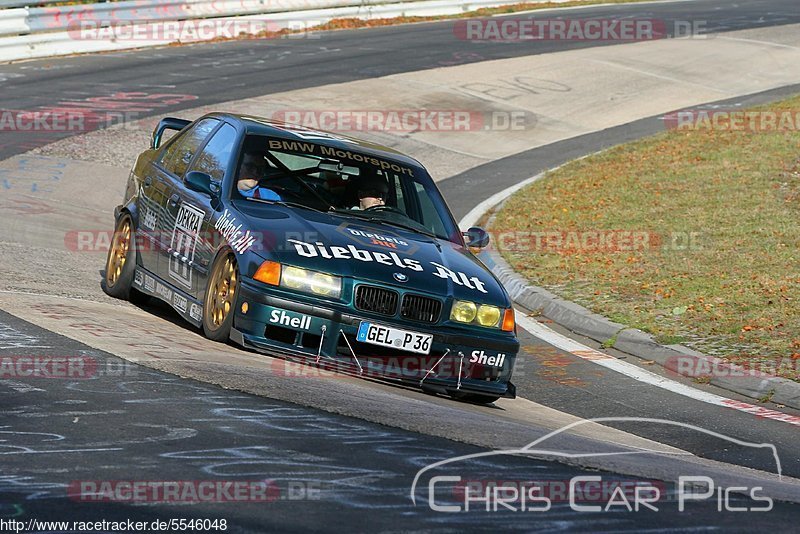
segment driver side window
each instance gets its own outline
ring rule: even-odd
[[[189,171],[200,171],[210,175],[213,180],[220,181],[223,179],[225,172],[229,165],[230,159],[236,139],[236,131],[234,127],[228,124],[223,124],[217,132],[216,132],[192,165]]]
[[[179,177],[183,177],[191,160],[210,132],[216,127],[219,122],[218,120],[208,118],[197,123],[168,146],[162,155],[160,162],[165,169]]]

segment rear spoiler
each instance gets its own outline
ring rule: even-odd
[[[191,121],[183,119],[170,117],[163,118],[165,119],[160,120],[153,132],[151,140],[151,149],[155,149],[159,148],[163,134],[165,130],[172,130],[179,131],[183,129],[191,123]]]

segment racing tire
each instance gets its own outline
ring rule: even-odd
[[[209,340],[224,342],[229,339],[235,313],[239,287],[239,277],[237,261],[233,253],[223,253],[218,256],[211,269],[203,304],[202,323],[204,334]]]
[[[116,225],[111,245],[108,253],[104,275],[101,285],[104,292],[110,296],[124,300],[128,300],[135,304],[142,304],[149,300],[149,297],[132,287],[135,268],[138,263],[138,251],[136,247],[135,230],[130,214],[125,213],[119,219]]]

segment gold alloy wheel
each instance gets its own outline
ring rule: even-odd
[[[130,249],[131,237],[131,224],[129,218],[125,218],[122,227],[115,232],[113,241],[106,268],[106,280],[109,287],[113,287],[118,281],[121,275],[126,262],[128,253]]]
[[[233,308],[238,277],[237,269],[233,257],[229,255],[218,266],[214,271],[212,275],[210,290],[209,290],[206,304],[211,325],[216,330],[222,326]]]

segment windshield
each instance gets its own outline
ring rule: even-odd
[[[240,159],[232,197],[265,202],[279,202],[292,206],[337,213],[343,216],[370,220],[376,223],[403,227],[459,243],[459,232],[437,189],[428,175],[422,168],[367,154],[300,141],[251,135],[246,138]]]

